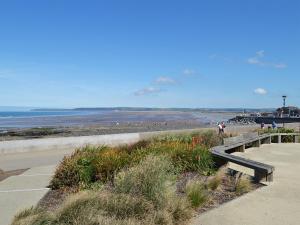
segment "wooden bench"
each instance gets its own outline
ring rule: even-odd
[[[211,151],[217,165],[220,166],[224,165],[228,162],[232,162],[239,165],[250,168],[254,170],[254,178],[257,182],[264,181],[273,181],[273,173],[275,169],[274,166],[243,158],[243,157],[235,156],[230,153],[237,152],[244,152],[246,147],[258,147],[262,144],[272,144],[272,137],[275,137],[275,143],[282,143],[282,136],[293,136],[293,140],[295,143],[299,143],[300,133],[272,133],[259,135],[256,133],[250,133],[246,134],[243,134],[239,136],[235,137],[227,138],[224,139],[224,145],[215,147],[211,149]]]
[[[273,172],[275,169],[273,166],[262,163],[252,160],[229,154],[222,150],[216,149],[212,149],[212,153],[215,159],[215,160],[219,166],[226,164],[227,162],[231,162],[254,170],[254,180],[257,182],[265,181],[269,181],[269,182],[273,181]]]
[[[236,152],[244,152],[247,147],[260,147],[261,144],[267,144],[271,143],[271,138],[270,134],[263,135],[259,136],[256,132],[254,133],[247,133],[236,137],[232,137],[224,139],[224,145],[215,147],[211,150],[216,162],[220,166],[226,164],[227,162],[231,162],[254,170],[254,177],[255,181],[259,182],[264,181],[273,181],[273,172],[275,169],[273,166],[251,160],[241,157],[230,154]]]
[[[228,153],[236,152],[236,151],[240,152],[244,152],[246,148],[253,147],[260,147],[260,145],[261,143],[257,132],[254,132],[250,133],[245,133],[235,137],[225,138],[224,137],[223,143],[224,141],[224,146],[230,146],[235,148],[231,148],[229,152],[228,150]]]

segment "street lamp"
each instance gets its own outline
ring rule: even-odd
[[[282,96],[283,100],[283,107],[286,107],[286,100],[287,96],[285,95]]]

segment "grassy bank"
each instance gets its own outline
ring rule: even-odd
[[[230,176],[225,168],[215,168],[213,159],[209,150],[212,146],[221,144],[221,139],[215,132],[210,132],[158,137],[147,141],[142,141],[130,146],[110,147],[86,147],[75,151],[71,156],[65,157],[57,169],[50,185],[52,189],[70,193],[64,200],[63,203],[51,208],[37,206],[19,213],[15,218],[12,225],[61,225],[72,224],[89,225],[104,224],[121,225],[142,224],[146,225],[163,224],[169,225],[174,224],[185,224],[192,215],[204,207],[209,207],[217,202],[223,202],[228,200],[216,198],[226,191],[226,196],[235,197],[252,189],[251,183],[242,176]]]

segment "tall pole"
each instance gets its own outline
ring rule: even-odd
[[[283,106],[282,113],[284,113],[284,109],[286,106],[286,100],[287,96],[285,95],[282,96],[283,100]],[[283,127],[285,127],[285,123],[283,123]]]

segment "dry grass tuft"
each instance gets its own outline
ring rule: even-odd
[[[217,172],[215,176],[208,180],[207,187],[209,190],[213,190],[213,191],[217,189],[221,184],[223,179],[225,179],[226,173],[227,172],[227,168],[225,167],[221,167]]]
[[[239,195],[246,193],[252,190],[253,188],[251,182],[249,178],[241,174],[238,176],[236,176],[235,181],[235,192]]]
[[[188,182],[186,186],[186,193],[189,200],[191,204],[194,208],[197,208],[206,203],[209,199],[209,194],[203,183],[197,180],[193,180],[189,182]]]

